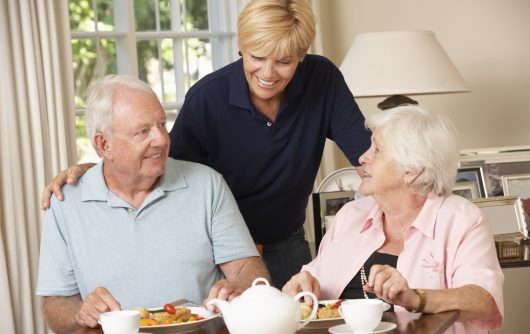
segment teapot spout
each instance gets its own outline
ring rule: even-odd
[[[231,304],[227,301],[220,299],[213,299],[209,301],[208,301],[206,305],[207,306],[213,305],[218,308],[225,317],[227,312],[228,313],[231,307]]]

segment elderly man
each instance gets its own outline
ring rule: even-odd
[[[105,77],[91,86],[87,101],[86,122],[88,133],[102,161],[87,172],[76,185],[67,185],[64,189],[66,197],[62,202],[53,197],[51,208],[45,212],[37,294],[44,296],[43,309],[49,325],[55,332],[71,332],[80,327],[95,327],[100,313],[111,310],[132,308],[136,306],[157,307],[176,299],[184,298],[196,301],[212,298],[230,299],[237,295],[257,277],[268,275],[231,193],[222,176],[208,167],[195,163],[168,159],[169,138],[166,128],[166,115],[156,96],[148,85],[134,77],[118,75]]]

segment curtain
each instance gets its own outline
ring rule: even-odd
[[[0,321],[2,333],[32,334],[46,331],[41,309],[41,300],[35,296],[38,269],[41,217],[39,205],[40,194],[46,182],[61,169],[76,161],[74,120],[73,83],[71,64],[68,12],[66,1],[26,0],[3,0],[0,5],[0,59],[2,66],[0,85],[0,244]]]

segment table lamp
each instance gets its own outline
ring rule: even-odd
[[[389,97],[377,105],[382,110],[404,104],[418,104],[414,100],[404,95],[464,92],[470,91],[464,80],[435,36],[433,32],[427,31],[390,31],[387,32],[363,33],[356,36],[340,67],[342,72],[349,87],[355,97]]]

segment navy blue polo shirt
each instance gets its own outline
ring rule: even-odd
[[[369,147],[371,134],[364,126],[364,118],[338,69],[326,58],[314,55],[307,55],[297,69],[286,89],[286,96],[273,123],[252,105],[241,59],[206,76],[195,84],[188,92],[181,110],[170,134],[171,140],[170,157],[207,164],[223,175],[234,195],[244,218],[255,241],[262,243],[283,240],[299,229],[305,221],[305,210],[320,163],[326,138],[334,140],[352,164],[357,165],[359,156]]]

